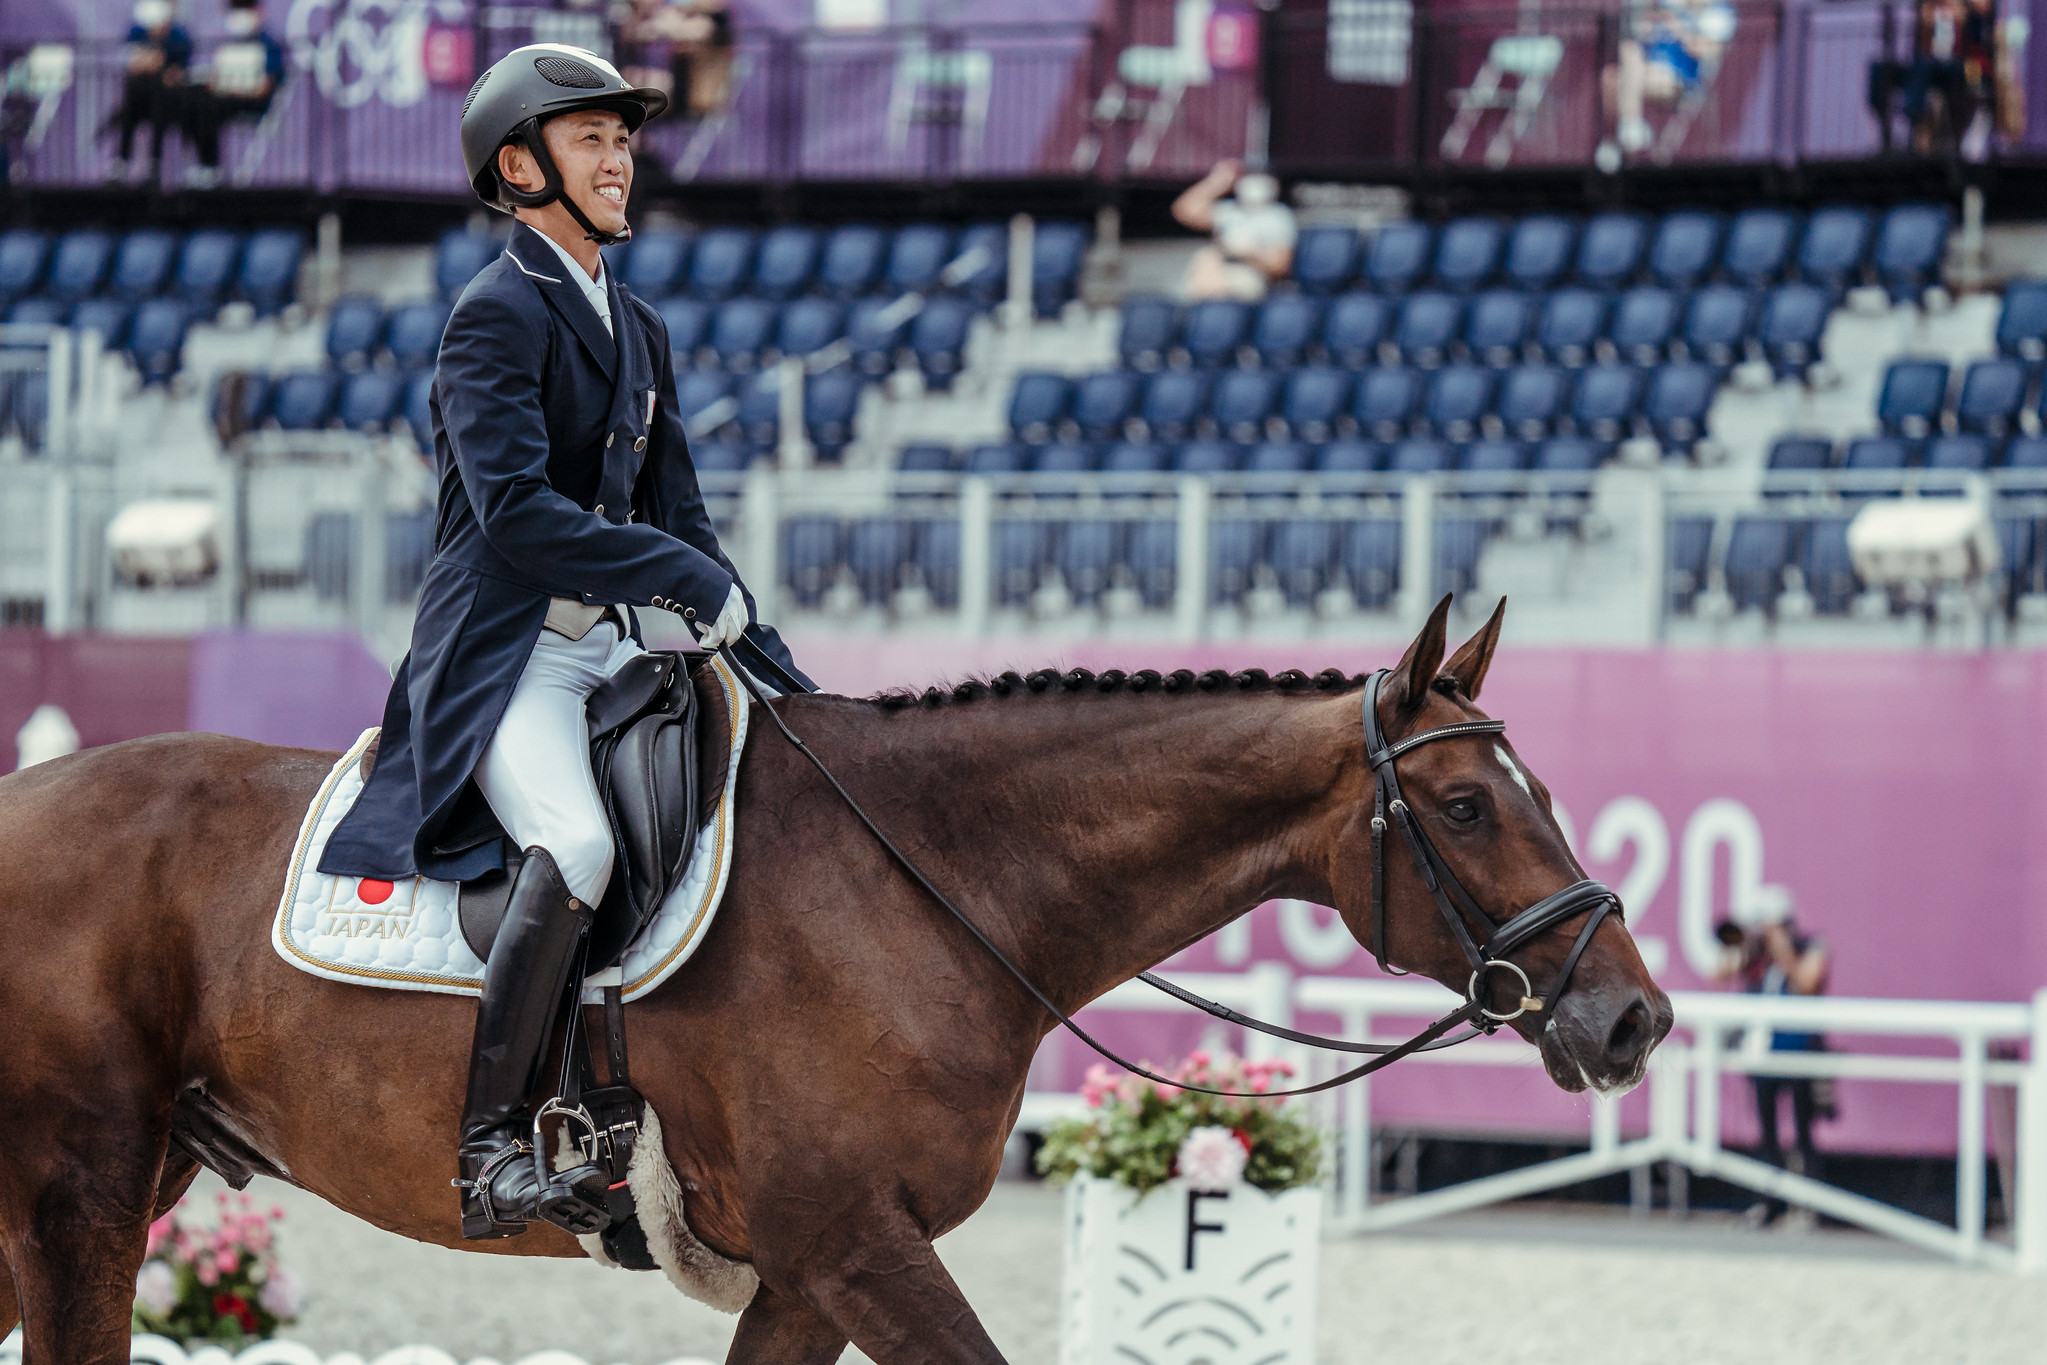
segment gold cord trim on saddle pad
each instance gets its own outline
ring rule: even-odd
[[[367,729],[325,778],[301,823],[272,931],[272,946],[291,965],[326,979],[394,989],[476,996],[481,992],[483,964],[464,941],[458,921],[459,884],[417,877],[399,883],[321,873],[316,869],[327,840],[363,790],[360,758],[380,732]],[[601,987],[620,984],[627,1002],[650,993],[687,961],[707,934],[729,877],[738,769],[750,717],[745,693],[723,657],[709,661],[725,697],[730,746],[725,785],[714,816],[700,830],[687,872],[615,969],[590,977],[584,988],[585,1003],[601,1003]]]

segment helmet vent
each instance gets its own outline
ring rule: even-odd
[[[466,98],[462,110],[462,117],[466,118],[482,89],[492,74],[492,70],[486,70],[473,85]]]
[[[561,87],[580,89],[602,89],[607,83],[602,75],[587,64],[558,56],[548,55],[537,58],[534,63],[534,70],[547,81]]]

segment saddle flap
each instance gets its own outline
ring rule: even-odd
[[[597,971],[613,965],[659,908],[663,898],[684,873],[699,826],[697,788],[697,692],[688,682],[684,656],[673,651],[645,657],[662,661],[659,671],[646,670],[642,678],[658,678],[660,684],[651,691],[625,693],[644,697],[639,710],[600,734],[593,722],[592,766],[612,827],[617,855],[612,880],[598,909],[590,938],[590,968]]]
[[[524,861],[524,851],[508,847],[505,868],[461,884],[458,899],[458,922],[464,940],[480,961],[488,962],[491,950],[507,910],[512,886]]]

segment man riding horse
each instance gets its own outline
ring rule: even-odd
[[[422,586],[410,651],[394,675],[372,776],[325,849],[321,871],[390,881],[418,876],[463,881],[503,869],[504,841],[459,815],[479,798],[524,856],[488,960],[475,1032],[458,1156],[464,1238],[498,1238],[522,1233],[545,1193],[531,1157],[529,1105],[581,940],[614,872],[614,840],[589,766],[585,698],[643,650],[633,607],[642,604],[679,613],[709,649],[744,642],[807,688],[775,630],[754,620],[754,603],[719,544],[699,489],[676,404],[670,345],[661,316],[608,275],[600,248],[630,239],[625,210],[634,172],[629,137],[669,103],[660,90],[631,87],[610,64],[582,49],[544,43],[518,49],[490,68],[470,91],[460,125],[465,165],[479,197],[520,220],[503,254],[475,277],[456,304],[441,344],[429,408],[440,494],[435,557]],[[587,1162],[550,1183],[602,1205],[604,1173]]]

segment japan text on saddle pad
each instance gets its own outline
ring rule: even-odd
[[[418,877],[396,883],[320,873],[317,868],[328,839],[363,789],[362,757],[379,732],[367,730],[326,776],[301,825],[273,928],[272,945],[287,962],[319,977],[391,989],[474,995],[481,992],[484,965],[465,940],[459,923],[459,884]],[[661,984],[694,953],[710,927],[729,875],[735,822],[737,773],[748,722],[747,698],[725,661],[713,658],[709,664],[723,693],[730,744],[724,786],[714,814],[701,825],[687,870],[616,966],[585,981],[585,1002],[599,1003],[603,986],[620,985],[627,1002],[645,995]]]

